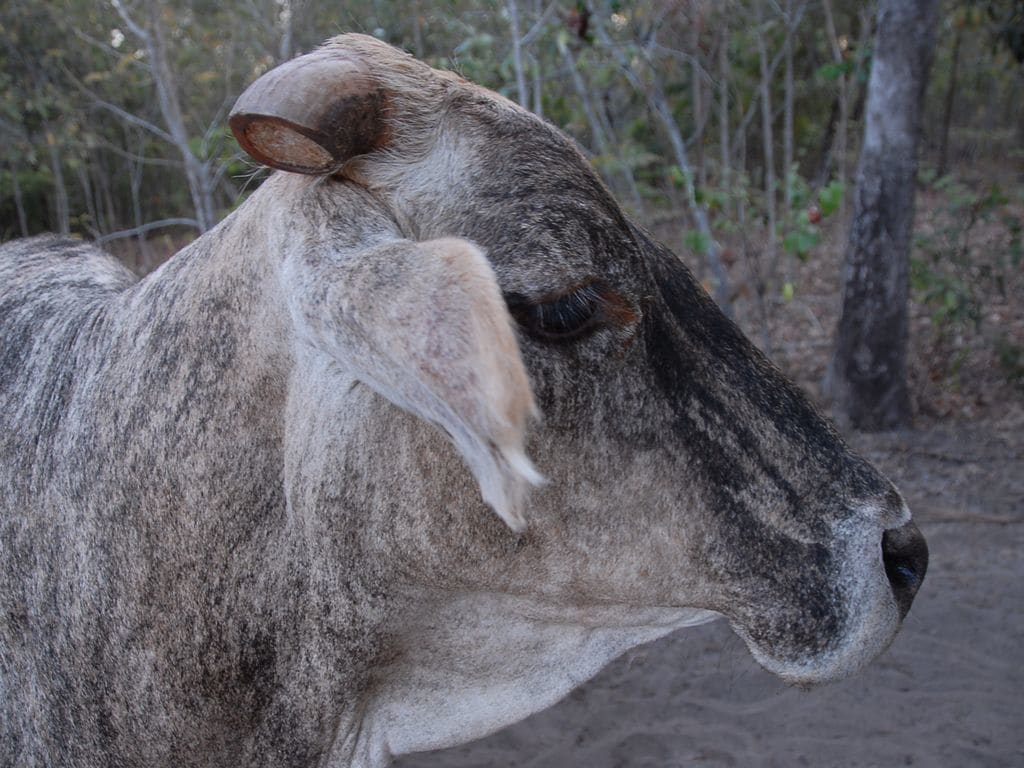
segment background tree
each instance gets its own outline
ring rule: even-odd
[[[823,348],[836,311],[834,242],[848,223],[849,189],[864,132],[866,90],[874,56],[875,0],[483,0],[353,0],[340,5],[330,0],[6,0],[0,4],[0,240],[50,230],[98,240],[144,273],[233,209],[265,176],[240,153],[224,121],[242,88],[279,61],[310,50],[334,33],[356,31],[371,34],[515,99],[569,133],[627,210],[690,263],[711,294],[783,365],[793,349]],[[930,312],[945,344],[979,321],[979,285],[1000,290],[1013,274],[1016,230],[1024,197],[1024,88],[1022,0],[939,0],[942,7],[933,84],[923,101],[922,174],[929,216],[952,195],[972,233],[950,231],[947,245],[918,246],[912,264],[912,295],[918,312]],[[1024,340],[1007,332],[991,339],[1012,372],[1024,366]],[[1000,249],[966,247],[964,242],[981,242],[1001,220]],[[808,322],[822,338],[793,338],[794,323]],[[820,380],[825,365],[817,362],[803,382]],[[960,364],[950,358],[944,377]]]
[[[843,307],[837,334],[837,346],[826,384],[837,412],[858,429],[879,430],[909,426],[912,414],[906,376],[906,352],[908,329],[909,264],[922,104],[933,54],[938,0],[880,0],[873,62],[868,90],[866,122],[854,197],[854,209],[843,275]]]

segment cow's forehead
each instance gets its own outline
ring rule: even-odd
[[[457,234],[483,245],[503,285],[513,290],[526,290],[538,296],[593,279],[611,280],[628,290],[638,275],[637,265],[642,252],[633,228],[588,161],[566,136],[536,117],[497,103],[486,103],[488,95],[474,92],[473,98],[452,105],[442,130],[462,136],[462,155],[453,161],[463,163],[458,208],[450,212],[449,223]]]

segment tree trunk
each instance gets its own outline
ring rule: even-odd
[[[29,232],[28,221],[24,203],[22,190],[18,176],[18,169],[14,164],[10,164],[10,170],[12,177],[15,204],[21,237],[29,237]]]
[[[531,63],[531,70],[533,77],[533,113],[539,117],[544,117],[543,102],[543,82],[540,57],[531,55],[530,59]],[[538,33],[546,26],[545,17],[545,13],[542,0],[534,0],[534,11],[535,23],[539,28]]]
[[[905,427],[911,424],[911,409],[905,371],[908,324],[908,267],[914,211],[915,182],[922,102],[933,53],[938,0],[880,0],[873,62],[868,89],[864,137],[854,197],[854,214],[850,229],[843,276],[843,305],[837,333],[836,351],[824,384],[838,418],[858,429],[873,431]]]
[[[213,199],[213,185],[208,166],[190,150],[184,114],[178,98],[175,81],[167,56],[161,17],[161,4],[153,0],[148,2],[150,29],[146,39],[150,62],[162,115],[182,157],[197,219],[203,232],[213,227],[217,220],[216,209]]]
[[[540,60],[536,57],[531,55],[530,59],[533,78],[533,87],[532,91],[533,105],[532,110],[536,116],[544,118],[543,99],[543,81]]]
[[[729,49],[728,8],[724,8],[721,24],[721,39],[719,51],[719,129],[720,157],[719,184],[723,189],[727,189],[730,183],[729,107]]]
[[[760,84],[762,120],[762,134],[765,206],[767,225],[766,252],[770,275],[775,277],[776,265],[775,241],[777,228],[776,177],[774,162],[774,146],[769,62],[762,7],[758,5],[757,41],[760,65]]]
[[[189,137],[184,114],[177,92],[173,72],[168,60],[161,16],[164,8],[158,0],[147,0],[146,6],[149,28],[144,28],[131,17],[121,0],[112,0],[112,4],[130,31],[144,43],[161,113],[167,128],[167,134],[181,156],[200,232],[204,232],[216,225],[217,215],[214,200],[214,183],[209,165],[194,155],[189,145]]]
[[[645,97],[649,108],[660,121],[669,139],[677,164],[682,172],[687,203],[696,226],[703,239],[703,254],[715,280],[714,297],[723,313],[731,318],[735,317],[730,297],[727,272],[720,253],[720,248],[713,236],[705,207],[697,200],[693,174],[680,129],[673,116],[656,69],[648,59],[647,66],[651,80],[651,86],[646,88],[635,70],[632,62],[621,49],[615,46],[605,28],[603,18],[596,18],[594,26],[595,33],[603,46],[612,54],[627,80],[638,95]]]
[[[939,156],[938,176],[945,176],[948,165],[948,143],[955,97],[962,36],[963,30],[962,26],[958,24],[956,29],[948,87],[946,93]]]
[[[793,11],[792,0],[786,0],[784,7],[784,20],[786,27],[784,44],[785,48],[783,145],[783,162],[784,208],[783,217],[786,222],[790,219],[792,211],[792,201],[793,185],[790,178],[793,172],[794,154],[793,140],[794,128],[793,104],[794,100],[793,45],[794,30],[793,25]]]
[[[509,18],[512,41],[512,57],[513,67],[516,79],[518,103],[525,109],[529,109],[529,95],[526,83],[522,52],[517,0],[507,0],[507,10]]]
[[[849,80],[847,73],[841,71],[838,77],[838,114],[834,148],[832,154],[835,164],[837,179],[845,191],[847,183],[847,131],[849,116],[848,90]],[[840,47],[830,0],[823,0],[823,7],[825,14],[827,34],[832,48],[834,62],[842,68],[845,62],[843,52]],[[840,221],[846,222],[847,200],[848,196],[844,194],[840,206]]]
[[[59,234],[66,235],[70,233],[70,205],[60,157],[54,135],[48,123],[44,123],[50,168],[53,179],[53,200],[54,204],[53,219],[53,226]]]
[[[153,264],[152,252],[145,234],[140,228],[144,225],[141,198],[141,190],[144,174],[144,166],[141,160],[144,149],[144,142],[140,140],[139,148],[136,154],[137,159],[130,167],[130,184],[133,220],[134,227],[139,230],[137,241],[136,271],[145,274],[152,270]]]
[[[417,58],[422,60],[425,55],[425,49],[423,35],[423,21],[421,3],[417,0],[412,5],[411,11],[413,16],[413,41],[414,53]]]
[[[86,229],[91,237],[96,238],[100,233],[100,217],[88,172],[84,164],[79,164],[75,170],[76,176],[82,191],[83,200],[84,200],[88,222],[82,222],[82,226]]]
[[[589,95],[590,90],[584,81],[580,69],[568,44],[560,37],[557,41],[558,49],[568,70],[590,128],[593,149],[607,161],[612,158],[612,150],[608,139],[610,127],[600,120],[600,111],[596,109]],[[643,202],[631,168],[623,162],[621,173],[638,214],[643,208]]]
[[[691,23],[691,92],[695,129],[692,141],[695,151],[697,182],[700,188],[706,187],[707,181],[704,144],[704,132],[706,123],[704,111],[703,84],[703,74],[700,59],[700,25],[695,17]]]

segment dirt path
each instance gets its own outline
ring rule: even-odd
[[[744,646],[723,623],[687,630],[626,655],[558,705],[500,733],[461,748],[403,758],[401,768],[499,768],[506,766],[605,768],[688,766],[919,766],[956,768],[1024,765],[1024,410],[1018,405],[998,421],[966,425],[939,425],[906,434],[853,438],[854,445],[899,484],[932,548],[928,577],[903,630],[891,649],[856,678],[807,692],[789,688],[755,665]]]

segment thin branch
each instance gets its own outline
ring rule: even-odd
[[[83,88],[88,95],[92,98],[97,106],[116,115],[126,122],[144,129],[161,139],[177,147],[177,143],[171,134],[152,123],[129,112],[120,107],[102,99],[90,91]]]
[[[549,5],[527,33],[521,39],[521,45],[524,47],[528,46],[541,36],[545,30],[547,22],[558,6],[557,1]]]
[[[659,118],[672,146],[676,161],[683,176],[686,201],[694,222],[704,241],[704,255],[715,279],[715,299],[726,316],[733,317],[733,312],[729,296],[728,277],[704,207],[697,199],[693,175],[680,129],[673,116],[647,46],[641,48],[653,83],[650,87],[646,87],[621,49],[614,44],[607,32],[602,18],[595,18],[595,32],[604,46],[609,49],[626,78],[638,94],[646,99],[649,109]],[[657,27],[652,29],[648,43],[652,43]]]
[[[230,157],[219,163],[213,176],[212,183],[215,185],[219,184],[227,172],[234,163],[245,158],[247,154],[241,150],[236,150]]]
[[[734,134],[733,141],[734,146],[739,145],[741,135],[745,134],[757,111],[760,101],[760,94],[756,91],[741,121],[740,125]],[[784,46],[773,57],[768,68],[768,77],[773,80],[776,71],[783,60],[785,52]],[[806,4],[802,4],[797,10],[790,26],[790,31],[795,31],[801,22],[806,10]]]
[[[522,44],[519,29],[519,23],[518,4],[517,0],[506,0],[511,30],[513,67],[515,74],[519,105],[525,109],[529,109],[529,95],[526,83],[523,63]]]
[[[148,157],[127,151],[116,144],[104,138],[98,140],[97,146],[102,148],[120,157],[144,165],[174,168],[180,168],[181,164],[180,160],[172,160],[164,158],[154,157]]]
[[[151,222],[136,227],[107,234],[96,239],[94,243],[101,244],[115,240],[133,237],[157,229],[175,226],[187,226],[202,231],[198,221],[191,218],[170,218]]]
[[[148,32],[135,22],[128,13],[120,0],[111,0],[111,4],[122,20],[132,33],[134,35],[146,44],[150,41]]]
[[[104,41],[98,39],[77,28],[72,31],[79,39],[91,45],[106,54],[120,61],[126,57],[123,53]],[[132,65],[138,67],[145,69],[145,65],[132,57],[127,57]]]

